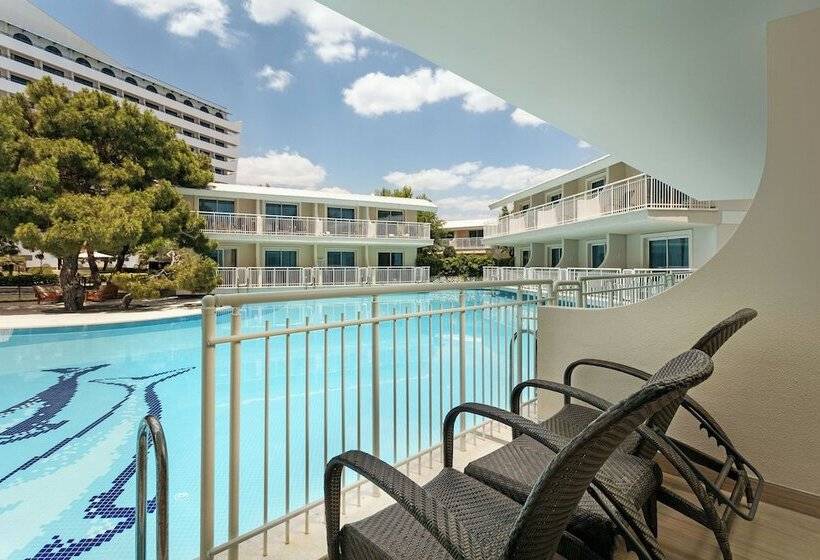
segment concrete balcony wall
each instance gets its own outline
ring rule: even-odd
[[[820,149],[820,73],[815,54],[820,51],[820,10],[775,21],[768,27],[768,144],[766,164],[755,201],[742,224],[717,255],[683,283],[654,298],[629,307],[589,312],[557,308],[539,312],[539,370],[545,377],[559,382],[562,368],[577,357],[594,356],[625,362],[652,372],[674,354],[691,346],[711,325],[741,307],[755,307],[761,314],[719,350],[713,377],[693,391],[693,396],[714,413],[740,450],[763,470],[773,495],[779,486],[804,493],[804,500],[820,501],[820,384],[818,380],[820,316],[820,261],[816,258],[820,227],[815,214],[820,201],[815,162]],[[611,398],[630,390],[635,385],[617,376],[584,369],[575,375],[579,386]],[[703,441],[696,427],[678,418],[671,430],[689,441]],[[542,401],[542,413],[547,413],[557,403]],[[778,274],[761,273],[760,264],[764,257],[767,269]]]

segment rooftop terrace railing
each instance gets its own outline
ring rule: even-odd
[[[272,216],[248,213],[225,213],[201,211],[197,213],[205,220],[204,232],[208,233],[235,234],[258,236],[279,236],[349,238],[372,239],[422,240],[430,240],[430,224],[419,222],[356,220],[301,216],[294,217],[282,216]]]
[[[484,230],[485,237],[496,237],[579,222],[602,217],[644,209],[687,210],[711,210],[715,208],[714,202],[697,200],[661,181],[646,174],[642,174],[563,198],[559,200],[507,215],[499,218],[496,224],[486,226]]]
[[[407,285],[214,295],[202,300],[202,414],[200,558],[204,560],[226,552],[230,560],[237,560],[239,544],[261,535],[265,554],[269,530],[284,525],[285,542],[290,541],[291,523],[299,520],[308,533],[310,511],[321,504],[323,467],[330,457],[348,448],[363,449],[409,471],[412,465],[432,464],[434,452],[441,447],[441,426],[444,415],[454,406],[469,400],[506,407],[511,387],[535,375],[536,309],[552,292],[552,281],[534,281]],[[261,304],[288,304],[301,300],[323,300],[323,318],[298,317],[290,313],[272,325]],[[244,423],[242,383],[264,383],[264,398],[257,422]],[[352,505],[349,495],[354,492],[358,501],[364,480],[348,473],[342,495],[342,510]],[[494,429],[475,418],[462,416],[458,429],[463,446],[470,431]],[[216,496],[218,467],[227,459],[227,500]],[[217,422],[230,434],[225,448],[216,444]],[[217,309],[227,307],[231,325],[217,324]],[[216,503],[228,511],[217,533]],[[261,441],[262,454],[252,453],[253,465],[240,450],[258,449]],[[217,387],[227,390],[226,408],[217,399]],[[258,511],[260,516],[250,521],[239,512]],[[271,509],[272,496],[281,497],[277,510]],[[256,353],[243,361],[243,351]],[[216,534],[227,536],[218,543]],[[218,449],[228,456],[216,457]],[[275,480],[270,473],[283,473]]]

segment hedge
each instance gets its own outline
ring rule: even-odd
[[[58,283],[60,278],[55,274],[29,273],[22,273],[10,276],[4,275],[0,276],[0,286],[22,286],[45,285],[53,285]]]

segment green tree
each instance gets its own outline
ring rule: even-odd
[[[444,245],[443,239],[445,239],[444,222],[435,211],[418,211],[417,216],[417,220],[422,223],[429,223],[431,230],[431,237],[434,242],[434,246],[420,249],[419,251],[428,250],[436,250]],[[373,193],[377,196],[382,196],[402,198],[414,198],[426,200],[430,200],[426,193],[415,195],[411,186],[407,185],[393,189],[387,187],[378,189]]]
[[[173,128],[129,102],[120,103],[109,95],[90,90],[74,93],[46,78],[28,85],[25,92],[0,99],[0,238],[14,238],[30,249],[52,253],[64,262],[60,277],[66,310],[82,308],[84,293],[78,274],[78,262],[82,251],[86,251],[95,275],[94,250],[118,255],[117,272],[121,269],[125,256],[133,249],[158,243],[170,242],[202,252],[209,251],[210,245],[202,233],[200,220],[186,205],[175,187],[204,188],[213,178],[207,158],[194,152],[176,136]]]

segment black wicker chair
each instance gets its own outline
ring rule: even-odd
[[[637,392],[606,411],[568,443],[540,475],[524,505],[447,466],[429,483],[422,487],[383,461],[361,451],[350,451],[333,458],[327,465],[325,475],[325,496],[328,554],[329,560],[422,559],[550,559],[558,553],[567,558],[594,558],[583,544],[565,533],[566,525],[587,489],[599,499],[604,500],[590,483],[606,460],[633,430],[658,411],[681,399],[688,389],[708,378],[712,371],[711,359],[702,351],[690,350],[671,361]],[[344,467],[350,468],[375,484],[398,502],[363,520],[340,527],[341,475]],[[508,416],[507,420],[523,433],[539,438],[544,431],[538,424],[506,412],[492,409]],[[480,405],[464,404],[450,412],[444,423],[452,425],[459,414]],[[452,432],[445,431],[445,447],[452,453]]]
[[[608,494],[609,503],[601,505],[589,496],[583,498],[569,525],[568,531],[582,540],[602,558],[611,558],[617,536],[622,534],[628,547],[637,551],[648,550],[653,558],[664,558],[657,541],[657,500],[673,507],[712,530],[726,559],[732,558],[728,538],[729,523],[734,512],[750,520],[755,513],[762,488],[762,476],[734,447],[729,438],[714,419],[698,403],[683,394],[680,399],[657,412],[651,419],[652,430],[642,428],[630,435],[597,476]],[[559,412],[540,424],[546,433],[539,441],[513,428],[514,440],[498,450],[469,464],[465,469],[466,473],[521,503],[525,500],[539,474],[569,440],[580,432],[610,406],[608,402],[571,386],[572,373],[579,365],[594,366],[628,374],[642,380],[650,379],[650,374],[625,365],[602,360],[584,359],[572,363],[565,371],[563,384],[537,379],[523,382],[513,389],[511,411],[518,415],[523,390],[530,387],[564,394],[565,404]],[[726,452],[725,460],[715,459],[664,434],[680,406],[692,414],[701,426]],[[753,309],[742,309],[711,328],[693,347],[711,356],[738,330],[757,315]],[[653,457],[660,451],[672,463],[694,492],[698,505],[662,485],[663,476]],[[736,483],[729,499],[718,491],[728,477]],[[706,477],[698,465],[714,471],[718,476],[713,481]],[[759,482],[753,490],[747,468]],[[570,403],[573,398],[585,404]],[[740,505],[745,496],[747,505]]]

